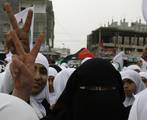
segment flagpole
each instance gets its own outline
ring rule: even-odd
[[[33,13],[31,26],[30,31],[30,51],[33,47],[33,43],[34,39],[33,41],[34,31],[34,11],[35,5],[33,5],[32,8]]]

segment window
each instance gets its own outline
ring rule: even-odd
[[[124,45],[129,45],[129,37],[124,37]]]
[[[139,37],[139,46],[143,46],[143,37]]]

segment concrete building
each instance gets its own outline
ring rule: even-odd
[[[45,34],[45,42],[43,44],[44,48],[45,46],[49,46],[49,48],[53,48],[54,46],[53,41],[54,43],[54,14],[53,9],[52,2],[48,0],[0,0],[0,18],[1,16],[0,23],[0,50],[1,52],[4,48],[4,34],[9,31],[10,27],[10,25],[7,16],[3,10],[3,4],[6,2],[12,3],[11,4],[14,10],[14,13],[17,13],[22,10],[28,7],[34,6],[34,26],[33,31],[34,29],[33,39],[34,43],[35,41],[38,36],[40,32],[44,32]]]
[[[129,23],[124,20],[126,19],[124,19],[120,21],[120,24],[118,24],[118,22],[111,21],[113,22],[107,26],[103,27],[101,27],[93,31],[92,32],[91,34],[87,36],[87,48],[92,52],[98,57],[102,57],[111,59],[113,57],[117,54],[116,53],[122,50],[126,50],[130,52],[130,54],[137,56],[138,56],[142,53],[143,47],[146,43],[147,45],[147,26],[146,24],[142,24],[140,20],[132,23],[129,26]]]

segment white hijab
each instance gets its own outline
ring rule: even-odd
[[[51,92],[53,93],[49,92],[49,99],[48,97],[49,101],[49,102],[51,106],[54,105],[55,101],[55,94],[56,96],[55,92]],[[56,69],[52,67],[49,67],[48,70],[48,76],[54,76],[55,77],[58,73]],[[54,83],[54,82],[53,81],[53,83]]]
[[[132,105],[135,99],[134,95],[140,92],[145,89],[145,87],[144,83],[143,83],[140,75],[138,75],[140,74],[133,70],[126,70],[121,72],[120,72],[122,79],[122,80],[126,79],[126,78],[131,80],[135,83],[136,87],[136,91],[133,95],[132,93],[132,96],[126,97],[124,103],[125,107]]]
[[[3,120],[39,120],[36,114],[32,108],[32,107],[22,100],[14,96],[6,94],[0,93],[0,119]]]
[[[64,69],[57,74],[53,82],[55,92],[56,96],[55,101],[56,102],[62,93],[65,87],[68,80],[71,75],[75,70],[75,68],[66,68],[68,69]]]
[[[48,76],[54,76],[54,78],[57,74],[58,73],[56,69],[52,67],[49,67],[48,70]]]
[[[140,76],[145,78],[146,80],[147,78],[147,72],[140,72],[140,74],[139,72]]]
[[[130,65],[127,67],[127,69],[132,70],[136,70],[141,71],[141,69],[138,65],[134,64]]]
[[[146,113],[147,115],[147,103],[146,105],[147,101],[147,89],[144,90],[138,94],[137,94],[133,105],[130,111],[129,118],[128,120],[147,120]]]

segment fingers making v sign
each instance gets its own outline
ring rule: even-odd
[[[18,26],[17,21],[12,8],[10,4],[9,3],[5,3],[4,6],[4,12],[5,10],[8,15],[8,17],[10,21],[10,23],[12,27],[16,32],[17,35],[19,39],[22,44],[23,47],[26,52],[29,52],[30,51],[29,44],[29,32],[32,20],[33,12],[32,10],[29,10],[28,13],[24,26],[21,28],[19,28],[19,24]],[[9,32],[4,36],[6,36],[5,47],[5,51],[7,54],[9,50],[10,51],[14,54],[16,53],[16,50],[11,38],[12,36],[11,37],[10,32]]]

